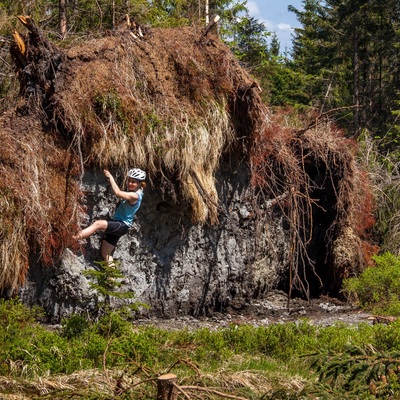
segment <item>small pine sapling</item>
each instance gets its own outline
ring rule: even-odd
[[[126,310],[137,311],[141,307],[147,308],[149,306],[140,302],[138,302],[123,304],[117,307],[112,304],[113,300],[124,300],[128,301],[133,299],[137,296],[134,291],[121,291],[122,282],[125,277],[120,268],[120,262],[114,259],[114,265],[110,266],[106,261],[100,261],[94,262],[100,267],[97,269],[90,269],[83,272],[85,276],[94,280],[88,284],[95,292],[96,310],[98,314],[108,314],[112,308],[118,308]]]

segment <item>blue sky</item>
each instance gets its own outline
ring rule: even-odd
[[[294,27],[298,27],[300,26],[296,18],[294,13],[288,11],[288,6],[291,5],[298,9],[302,10],[302,0],[247,0],[247,7],[251,16],[264,23],[268,31],[275,32],[281,44],[280,49],[282,53],[286,49],[291,50],[291,37]]]

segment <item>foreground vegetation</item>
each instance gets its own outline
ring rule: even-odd
[[[4,301],[0,302],[0,316],[3,323],[0,328],[1,349],[0,354],[0,392],[6,400],[8,394],[19,395],[23,398],[51,399],[154,399],[156,395],[156,376],[169,372],[176,374],[182,391],[178,398],[199,398],[210,399],[225,398],[256,399],[369,398],[399,396],[400,390],[398,375],[400,367],[400,322],[384,325],[361,324],[356,327],[340,323],[329,327],[316,326],[304,320],[298,322],[257,327],[233,324],[228,327],[214,331],[208,329],[169,331],[152,326],[138,326],[124,318],[121,313],[110,313],[96,322],[89,322],[84,316],[74,315],[64,321],[59,329],[51,329],[36,322],[40,314],[39,309],[28,309],[17,301]]]
[[[386,252],[381,255],[374,255],[373,259],[375,263],[373,267],[367,268],[357,277],[351,278],[344,281],[344,289],[347,293],[347,296],[356,304],[374,314],[381,315],[400,316],[400,301],[399,297],[400,289],[400,257],[394,255],[388,252]]]
[[[203,329],[165,330],[153,325],[140,325],[130,318],[127,310],[111,311],[107,306],[100,308],[96,318],[77,314],[65,319],[56,327],[43,324],[44,313],[39,307],[27,308],[18,299],[0,301],[0,342],[0,398],[37,399],[156,399],[157,377],[170,372],[178,376],[178,399],[217,399],[221,398],[242,399],[353,399],[398,398],[400,394],[400,320],[393,319],[393,323],[371,325],[367,321],[356,326],[339,323],[332,326],[318,326],[304,319],[292,323],[263,326],[240,325],[235,323],[217,330]],[[367,269],[358,277],[345,280],[344,290],[362,306],[371,311],[399,316],[397,281],[396,272],[400,264],[400,258],[386,253],[375,257],[376,265]],[[106,294],[114,296],[114,292],[110,289]]]

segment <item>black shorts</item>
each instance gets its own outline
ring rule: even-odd
[[[120,221],[116,221],[112,220],[111,221],[107,221],[107,227],[105,231],[104,230],[105,234],[103,238],[106,242],[114,246],[116,246],[117,243],[120,237],[124,235],[128,232],[129,228],[126,224]]]

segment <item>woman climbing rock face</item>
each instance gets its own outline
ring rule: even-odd
[[[141,204],[143,196],[143,190],[147,184],[144,181],[146,177],[146,173],[140,169],[135,168],[128,171],[127,191],[123,191],[118,187],[112,174],[107,170],[102,171],[109,180],[112,189],[115,195],[122,199],[111,220],[97,220],[74,236],[74,239],[79,240],[85,239],[98,231],[105,231],[101,246],[101,253],[104,260],[110,266],[115,266],[113,262],[113,253],[116,245],[120,237],[126,234],[132,225],[134,217]]]

